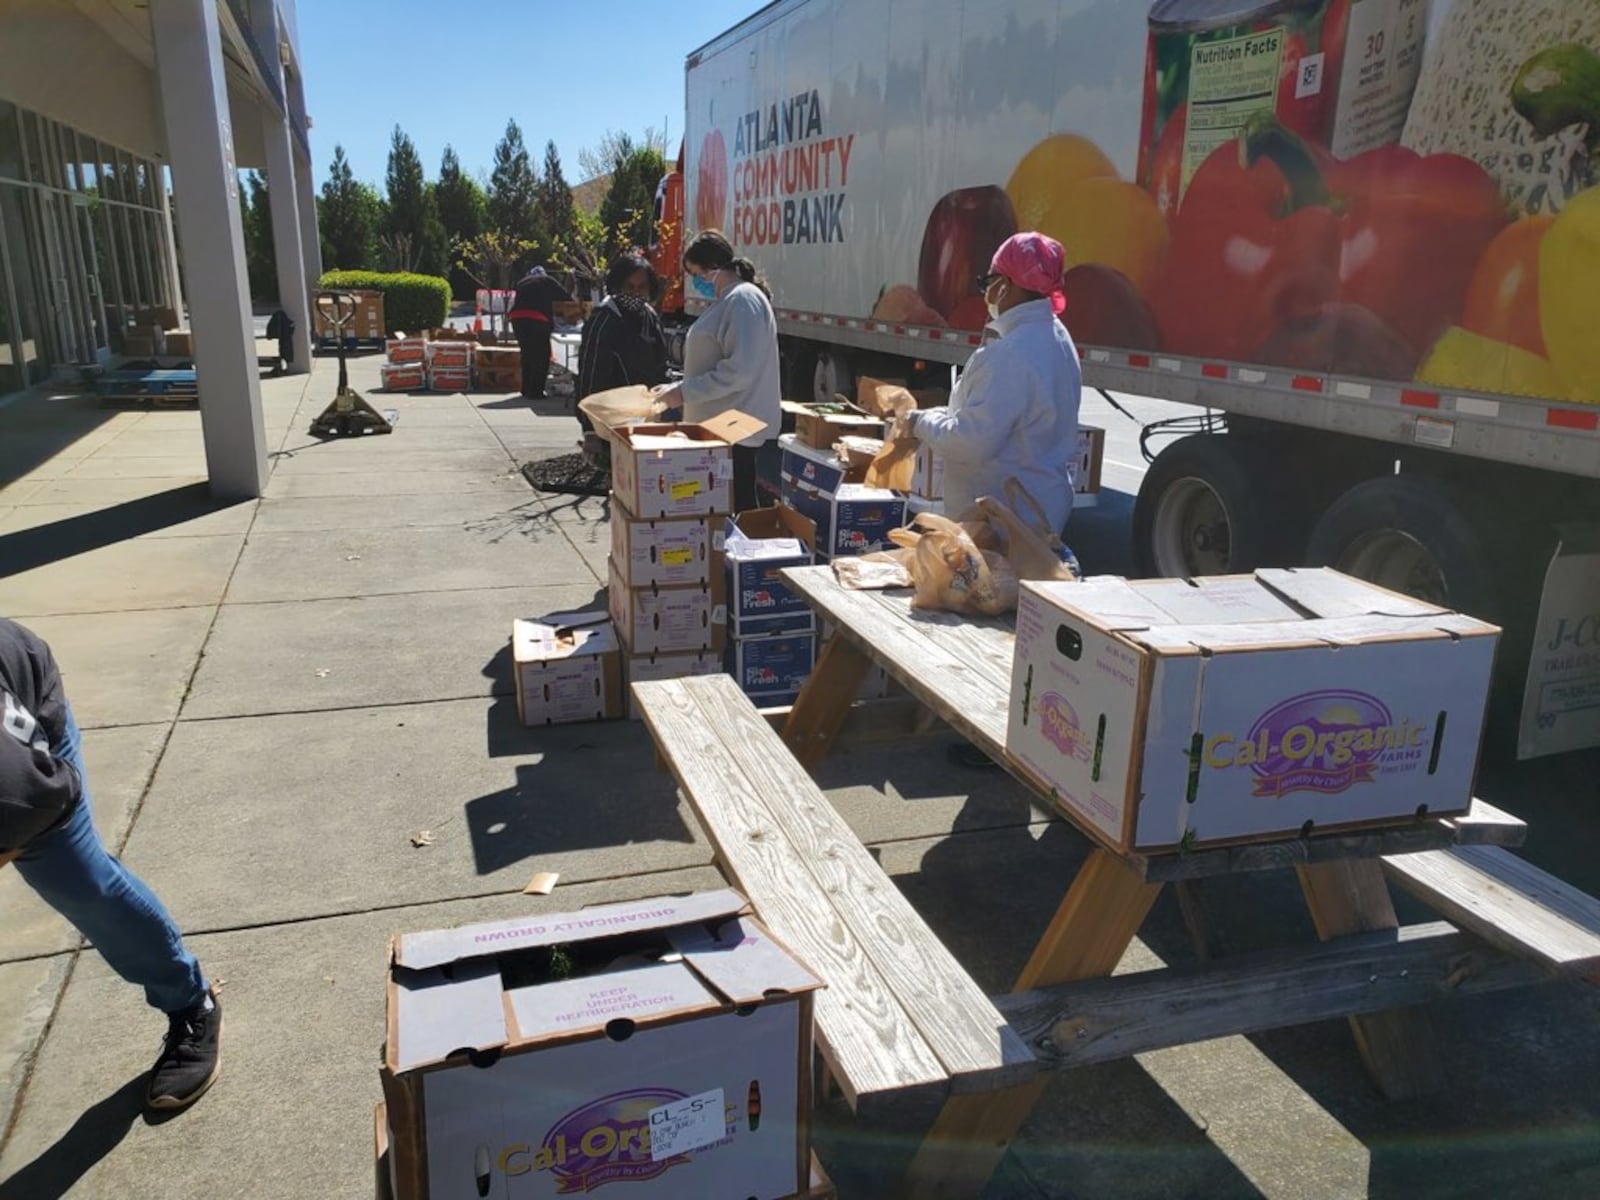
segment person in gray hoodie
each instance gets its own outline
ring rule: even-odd
[[[0,618],[0,867],[10,864],[45,901],[74,925],[123,979],[143,987],[148,1003],[168,1016],[168,1031],[146,1088],[146,1105],[155,1110],[174,1110],[191,1104],[212,1085],[220,1069],[221,1008],[195,957],[186,948],[178,928],[153,892],[105,848],[93,824],[78,730],[53,656],[46,642],[18,623]]]
[[[745,511],[759,505],[757,478],[777,481],[780,465],[777,440],[781,430],[782,392],[776,321],[765,283],[750,260],[736,256],[729,241],[718,231],[704,231],[688,243],[683,262],[690,293],[710,305],[700,312],[685,339],[683,382],[659,394],[658,399],[669,413],[680,409],[683,421],[698,423],[735,409],[765,422],[765,428],[733,448],[735,511]]]

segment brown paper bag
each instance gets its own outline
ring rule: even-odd
[[[860,408],[874,416],[890,421],[903,416],[917,407],[917,399],[911,392],[902,386],[863,376],[858,380],[856,404]]]
[[[909,491],[913,483],[917,457],[921,447],[920,440],[913,438],[901,438],[885,442],[884,447],[868,466],[865,479],[866,486],[901,491]]]

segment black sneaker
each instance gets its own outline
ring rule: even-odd
[[[208,1011],[205,1002],[181,1013],[169,1014],[169,1027],[162,1050],[153,1067],[146,1097],[147,1107],[160,1110],[177,1110],[193,1103],[213,1084],[220,1071],[220,1040],[223,1021],[220,1000],[211,992]]]

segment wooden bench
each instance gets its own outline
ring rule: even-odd
[[[892,1096],[970,1094],[1004,1088],[1032,1079],[1039,1067],[1034,1055],[893,884],[777,734],[727,675],[636,684],[632,690],[663,758],[712,843],[724,872],[747,896],[765,923],[828,984],[816,1000],[819,1052],[855,1110]]]
[[[1384,857],[1382,866],[1389,880],[1486,942],[1512,954],[1531,959],[1562,975],[1600,978],[1600,902],[1504,849],[1494,845],[1464,845],[1445,849]]]

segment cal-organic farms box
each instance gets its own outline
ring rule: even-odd
[[[690,587],[627,588],[616,559],[609,559],[608,606],[625,649],[632,655],[696,652],[702,650],[721,651],[725,644],[727,609],[724,595],[725,581],[719,572],[704,584]]]
[[[524,725],[535,726],[620,718],[624,697],[620,648],[612,622],[607,613],[585,612],[549,615],[536,620],[517,620],[513,622],[512,643],[515,683],[519,718]]]
[[[1006,747],[1008,755],[1085,828],[1116,849],[1154,849],[1292,834],[1306,829],[1389,822],[1463,811],[1469,806],[1498,631],[1494,626],[1388,592],[1327,569],[1261,570],[1251,576],[1133,582],[1107,577],[1072,583],[1023,583],[1019,609]]]
[[[531,1200],[612,1192],[637,1200],[720,1197],[780,1200],[807,1187],[814,978],[751,914],[738,892],[722,891],[639,901],[400,936],[391,941],[382,1081],[396,1200]]]
[[[690,653],[670,654],[631,655],[624,658],[624,679],[628,689],[628,718],[635,720],[641,719],[642,715],[632,694],[633,683],[686,678],[724,673],[724,662],[721,655],[708,651]]]
[[[612,431],[612,492],[617,501],[634,517],[649,518],[726,514],[731,511],[733,470],[731,445],[764,430],[766,424],[741,412],[730,411],[701,424],[620,426]]]
[[[611,518],[611,555],[628,587],[703,585],[723,573],[722,555],[725,538],[723,518],[704,516],[681,518],[644,519],[634,518],[621,511],[614,511]]]
[[[789,587],[782,574],[786,568],[812,565],[816,535],[815,522],[784,504],[770,508],[754,510],[729,518],[725,545],[731,630],[734,638],[785,632],[803,632],[815,629],[815,614],[806,598]]]
[[[786,474],[782,478],[783,502],[816,524],[818,558],[857,555],[890,548],[889,531],[906,525],[907,503],[904,497],[892,491],[855,484],[841,484],[834,492],[820,492]]]

